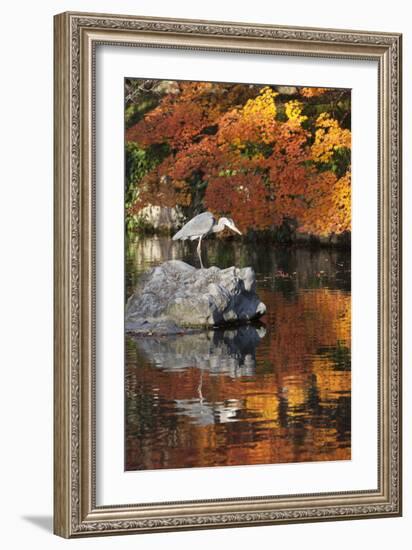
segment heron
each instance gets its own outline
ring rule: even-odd
[[[199,257],[201,267],[203,270],[203,266],[201,254],[201,240],[209,234],[221,232],[226,227],[239,234],[241,233],[231,218],[222,217],[217,221],[211,212],[205,212],[196,216],[189,221],[173,236],[173,240],[198,240],[197,252]]]

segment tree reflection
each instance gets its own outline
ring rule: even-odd
[[[351,321],[350,258],[338,252],[297,250],[286,252],[276,250],[256,251],[261,262],[254,265],[254,252],[244,248],[230,252],[228,259],[220,255],[219,242],[212,242],[209,252],[220,267],[227,267],[226,262],[253,265],[258,275],[258,292],[268,311],[264,318],[264,326],[246,326],[224,331],[213,331],[157,338],[126,337],[126,466],[127,470],[297,462],[328,460],[347,460],[351,458]],[[146,262],[132,270],[135,278],[152,263],[164,261],[164,254],[170,254],[172,249],[159,251],[153,243],[149,247],[157,256],[146,256]],[[130,262],[137,262],[138,255],[130,254]]]

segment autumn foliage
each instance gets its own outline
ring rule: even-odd
[[[164,86],[161,93],[151,92],[156,101],[149,101],[150,108],[126,129],[127,144],[147,153],[160,152],[147,169],[127,181],[132,190],[127,208],[128,216],[134,216],[147,205],[178,207],[189,217],[207,209],[217,216],[224,215],[232,217],[243,232],[272,230],[289,222],[300,232],[323,236],[351,231],[350,117],[350,91],[319,88],[294,88],[286,96],[281,87],[237,84],[223,84],[199,82],[173,82],[173,86]]]

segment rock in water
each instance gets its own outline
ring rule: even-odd
[[[197,269],[181,261],[173,260],[154,268],[144,275],[135,291],[126,304],[125,327],[127,331],[146,334],[150,333],[165,334],[184,332],[191,328],[223,326],[233,323],[245,323],[260,318],[266,311],[266,307],[259,299],[256,293],[256,283],[254,271],[251,267],[241,268],[232,267],[222,270],[216,267],[205,269]]]

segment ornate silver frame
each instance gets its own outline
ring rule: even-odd
[[[182,20],[80,13],[63,13],[55,17],[54,47],[55,51],[55,250],[54,481],[54,533],[64,537],[260,525],[283,523],[396,516],[401,515],[401,34],[300,28],[207,21]],[[215,50],[231,52],[277,54],[376,60],[379,68],[379,176],[379,347],[378,352],[379,402],[378,489],[370,491],[181,502],[116,506],[96,506],[94,427],[94,316],[95,312],[94,281],[95,264],[94,205],[94,53],[96,45],[108,43],[134,46],[145,45],[200,50]]]

